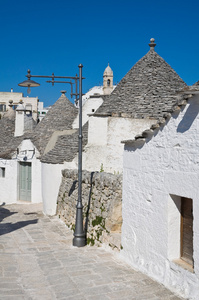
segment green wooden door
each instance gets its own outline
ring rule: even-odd
[[[19,165],[19,200],[30,201],[31,201],[31,163],[27,162],[20,162]]]

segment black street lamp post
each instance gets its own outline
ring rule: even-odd
[[[26,76],[28,79],[17,85],[28,88],[27,92],[30,93],[30,88],[40,86],[40,84],[32,80],[31,81],[31,77],[44,78],[51,78],[50,82],[53,86],[55,82],[56,83],[69,83],[71,86],[71,97],[75,95],[77,101],[77,96],[79,95],[79,128],[78,144],[79,148],[78,159],[78,196],[76,208],[76,219],[74,235],[73,242],[73,246],[82,247],[86,245],[86,236],[85,232],[83,228],[83,216],[82,193],[82,80],[84,79],[82,76],[82,71],[83,65],[81,64],[77,67],[79,67],[79,78],[76,73],[76,77],[62,76],[54,76],[53,72],[51,76],[31,75],[29,69]],[[55,78],[64,79],[70,79],[70,81],[58,81],[54,80]],[[73,93],[73,84],[75,84],[75,93]],[[78,93],[78,81],[79,83],[79,94]]]

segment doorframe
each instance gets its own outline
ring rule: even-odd
[[[28,161],[18,161],[17,172],[17,179],[18,177],[17,184],[17,201],[22,201],[24,200],[21,200],[19,199],[20,193],[20,164],[26,163],[30,163],[31,167],[31,194],[30,201],[25,201],[25,199],[24,202],[29,203],[33,202],[32,201],[32,162]]]

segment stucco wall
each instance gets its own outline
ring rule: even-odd
[[[155,133],[154,137],[142,146],[140,145],[137,149],[129,145],[125,145],[124,155],[123,192],[123,213],[122,244],[123,248],[122,255],[130,264],[154,278],[173,290],[190,299],[198,299],[199,291],[199,193],[198,185],[199,179],[199,103],[195,96],[189,103],[179,114],[173,115],[168,124]],[[175,217],[178,212],[177,206],[176,197],[185,197],[193,199],[193,221],[194,273],[184,269],[183,267],[173,262],[174,259],[180,258],[180,228],[179,219]]]
[[[36,122],[37,118],[37,113],[38,97],[23,97],[23,93],[7,92],[0,92],[0,103],[1,103],[6,105],[6,109],[8,109],[9,101],[11,100],[13,101],[13,105],[18,105],[20,100],[23,100],[23,104],[25,108],[27,104],[28,107],[32,106],[33,118]]]
[[[32,198],[31,202],[34,203],[41,203],[42,201],[42,192],[41,169],[41,161],[35,158],[32,161]]]
[[[16,203],[19,199],[18,198],[19,172],[19,162],[31,162],[31,172],[32,170],[31,177],[31,203],[38,203],[42,202],[41,184],[41,164],[38,158],[39,153],[31,141],[27,139],[20,144],[18,148],[18,154],[16,148],[16,153],[14,154],[12,159],[7,160],[3,159],[0,160],[0,167],[5,168],[5,178],[0,178],[0,203],[4,202],[8,204],[12,203]]]
[[[41,163],[39,159],[38,158],[40,154],[34,145],[29,139],[24,139],[20,145],[19,144],[18,151],[19,153],[15,156],[12,158],[17,160],[17,162],[22,161],[22,162],[26,161],[31,163],[31,168],[32,172],[31,177],[32,175],[31,192],[31,202],[34,203],[41,203],[42,201],[42,192],[41,171]]]
[[[87,99],[85,103],[83,104],[82,111],[82,123],[83,125],[87,122],[89,118],[88,114],[92,114],[102,105],[103,101],[103,99],[99,97],[97,98],[92,97],[92,98]],[[79,114],[78,114],[73,123],[73,128],[79,128]]]
[[[123,169],[123,146],[120,142],[125,139],[131,138],[148,128],[152,124],[154,123],[154,120],[148,119],[136,119],[120,117],[96,117],[92,116],[89,120],[88,143],[84,150],[83,157],[83,167],[88,170],[95,171],[99,171],[102,165],[105,172],[118,173],[122,173]]]
[[[55,215],[56,213],[57,202],[57,198],[61,181],[62,176],[61,171],[64,165],[60,164],[50,164],[42,163],[42,190],[43,206],[43,210],[44,214],[49,215]]]
[[[0,177],[0,204],[4,203],[5,202],[7,204],[15,203],[17,200],[17,162],[12,160],[2,160],[1,158],[0,162],[0,166],[1,168],[5,168],[5,176],[4,178]]]

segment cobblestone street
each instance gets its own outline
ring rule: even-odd
[[[148,277],[139,272],[135,271],[118,258],[115,254],[102,248],[90,247],[77,248],[72,246],[72,232],[56,217],[48,217],[43,215],[41,205],[27,204],[10,205],[0,206],[0,299],[27,300],[50,300],[57,299],[94,300],[107,299],[168,300],[178,300],[182,299]]]

